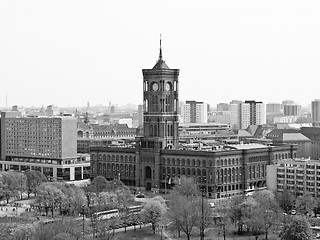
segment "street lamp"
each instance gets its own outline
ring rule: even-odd
[[[200,240],[204,240],[204,191],[202,188],[201,193],[201,223],[200,236]]]
[[[161,238],[159,239],[163,240],[162,236],[163,234],[163,226],[161,226],[161,232],[160,236]]]
[[[83,240],[84,238],[84,223],[85,209],[85,205],[82,205],[82,216],[83,214],[82,223],[82,230]]]

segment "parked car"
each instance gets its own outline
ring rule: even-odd
[[[138,198],[144,198],[146,197],[142,194],[139,194],[135,196]]]

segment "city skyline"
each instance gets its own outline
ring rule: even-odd
[[[198,5],[177,1],[173,2],[165,1],[160,4],[153,4],[147,1],[134,2],[124,1],[113,3],[98,1],[90,4],[84,1],[35,1],[31,3],[22,1],[1,2],[0,15],[0,31],[3,35],[0,39],[0,77],[1,81],[0,96],[0,106],[37,106],[54,104],[60,107],[85,106],[89,101],[92,106],[100,104],[106,105],[110,102],[122,105],[129,103],[142,104],[141,96],[143,80],[141,69],[151,68],[158,58],[160,32],[162,36],[163,57],[169,68],[180,68],[180,101],[193,100],[202,101],[212,105],[233,100],[255,100],[265,102],[280,102],[286,99],[293,99],[298,105],[307,106],[315,99],[320,98],[314,83],[320,78],[317,68],[320,62],[320,35],[317,30],[320,23],[319,4],[315,1],[308,2],[288,1],[261,3],[253,1],[233,2],[212,2],[206,1]]]

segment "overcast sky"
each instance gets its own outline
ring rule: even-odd
[[[142,104],[142,69],[153,67],[158,58],[160,32],[162,36],[163,57],[169,67],[180,69],[180,101],[191,100],[203,101],[213,105],[222,102],[229,102],[234,99],[262,101],[266,103],[291,99],[302,105],[310,104],[312,100],[320,97],[320,1],[177,1],[148,1],[130,0],[126,1],[90,0],[2,0],[0,4],[0,106],[6,106],[6,93],[8,97],[8,105],[37,106],[53,104],[59,106],[85,106],[88,101],[92,105],[109,103],[123,105],[127,103]]]

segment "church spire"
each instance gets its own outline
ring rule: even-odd
[[[159,60],[162,60],[162,47],[161,42],[162,38],[161,40],[161,33],[160,35],[160,49],[159,56]]]

